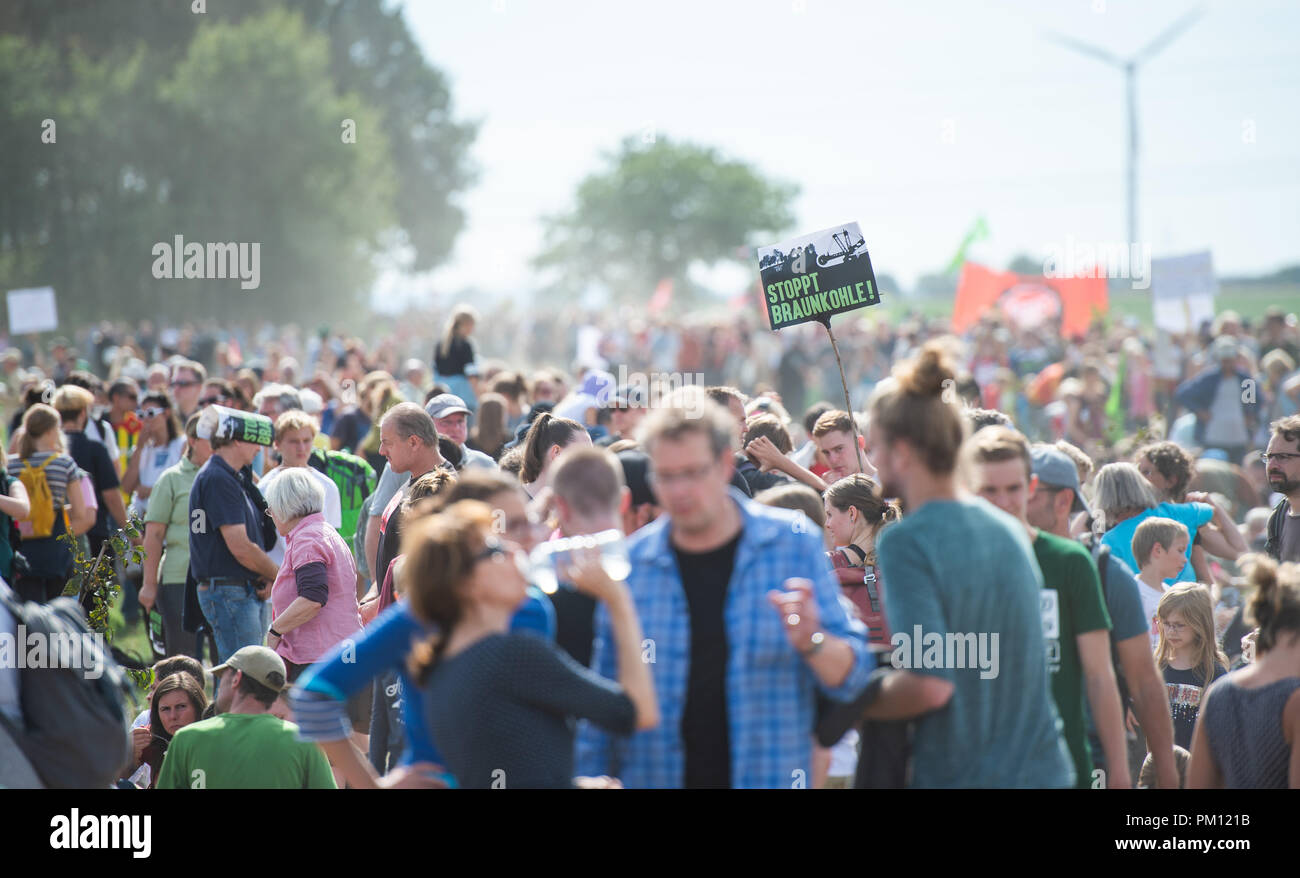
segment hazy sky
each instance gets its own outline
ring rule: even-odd
[[[469,216],[450,263],[427,278],[404,279],[399,288],[452,292],[467,286],[517,294],[535,287],[528,261],[540,244],[539,216],[567,208],[576,185],[624,135],[664,136],[712,145],[769,175],[799,182],[795,233],[859,221],[877,271],[893,273],[905,283],[947,264],[967,228],[983,213],[992,236],[971,250],[971,258],[1001,267],[1019,251],[1040,255],[1064,241],[1118,242],[1127,239],[1124,186],[1125,114],[1123,72],[1048,41],[1043,33],[1054,30],[1127,57],[1196,5],[1192,0],[1059,0],[832,2],[828,0],[658,0],[652,3],[570,0],[487,0],[472,3],[408,0],[404,14],[429,59],[450,77],[456,116],[483,120],[473,154],[482,179],[462,200]],[[1204,15],[1139,73],[1139,238],[1159,257],[1210,247],[1220,274],[1265,272],[1300,260],[1300,189],[1300,4],[1291,0],[1219,0],[1203,4]],[[757,274],[750,270],[712,275],[722,292],[733,292]]]

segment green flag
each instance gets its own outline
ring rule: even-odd
[[[988,229],[984,216],[979,216],[963,238],[955,255],[945,270],[944,274],[951,274],[960,270],[962,265],[966,260],[967,250],[971,245],[988,237]]]
[[[1105,407],[1107,418],[1107,431],[1108,437],[1112,443],[1119,440],[1125,433],[1125,414],[1123,408],[1124,385],[1126,380],[1127,351],[1121,352],[1115,380],[1110,389],[1110,394]]]

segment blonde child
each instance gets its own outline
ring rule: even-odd
[[[1150,517],[1141,522],[1134,532],[1131,547],[1134,558],[1139,566],[1140,595],[1143,609],[1149,624],[1149,631],[1153,650],[1157,647],[1159,636],[1156,613],[1157,605],[1166,591],[1165,579],[1177,578],[1186,562],[1186,553],[1189,535],[1186,527],[1178,521],[1162,517]]]
[[[1157,609],[1160,631],[1155,657],[1158,668],[1163,672],[1170,700],[1176,745],[1190,751],[1193,733],[1202,693],[1213,681],[1226,674],[1228,661],[1215,639],[1212,601],[1209,589],[1197,583],[1181,583],[1169,588],[1160,599]]]

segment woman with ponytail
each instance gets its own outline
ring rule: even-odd
[[[470,500],[454,503],[445,512],[423,519],[403,536],[406,561],[402,574],[412,613],[438,633],[414,648],[409,668],[423,687],[428,722],[444,758],[444,764],[462,788],[490,788],[503,780],[511,788],[573,786],[574,719],[584,718],[613,733],[628,734],[658,725],[658,709],[648,665],[641,660],[641,627],[626,583],[609,579],[596,558],[576,559],[568,578],[581,591],[606,604],[617,647],[619,680],[615,684],[575,662],[550,640],[509,630],[511,617],[528,595],[520,547],[493,536],[493,515],[488,505]]]
[[[1075,779],[1072,764],[1060,731],[1048,681],[1040,600],[1043,582],[1024,526],[985,502],[958,491],[954,474],[965,430],[956,389],[956,374],[942,342],[933,340],[878,387],[869,404],[868,457],[877,468],[883,496],[899,498],[907,517],[878,534],[877,549],[884,578],[897,586],[885,592],[885,613],[893,633],[893,665],[907,668],[888,672],[877,698],[865,709],[865,719],[916,719],[909,787],[1070,787]],[[960,658],[937,663],[920,658],[935,636],[955,641],[966,645]],[[977,642],[985,641],[985,656],[975,656]]]
[[[1261,554],[1243,558],[1243,568],[1255,592],[1246,612],[1257,628],[1256,661],[1220,679],[1204,693],[1192,741],[1188,788],[1280,788],[1300,789],[1300,563],[1279,563]]]
[[[897,504],[884,500],[875,481],[863,473],[854,473],[832,484],[824,495],[827,532],[835,548],[827,553],[845,595],[850,598],[868,629],[870,642],[883,645],[890,644],[890,635],[883,608],[883,581],[879,573],[875,547],[877,534],[884,525],[902,518]]]
[[[560,453],[571,445],[591,445],[591,439],[584,427],[572,419],[554,416],[549,412],[543,412],[533,422],[526,435],[523,448],[523,462],[520,474],[520,480],[530,498],[535,497],[549,484],[551,464]]]

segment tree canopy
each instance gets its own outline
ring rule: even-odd
[[[453,199],[474,180],[467,154],[477,126],[454,121],[446,79],[426,62],[397,10],[378,0],[257,0],[209,5],[207,14],[193,14],[189,3],[142,2],[128,16],[99,4],[15,0],[0,13],[0,182],[0,281],[7,286],[54,286],[62,319],[77,321],[103,316],[193,318],[226,314],[229,303],[252,300],[264,317],[343,316],[363,307],[381,255],[417,271],[445,261],[465,218]],[[259,243],[260,285],[242,290],[238,279],[157,279],[153,248],[180,235],[185,243]]]
[[[698,294],[687,275],[694,264],[711,265],[724,260],[750,260],[751,248],[788,229],[793,222],[791,203],[799,190],[794,184],[767,180],[746,163],[725,158],[713,148],[659,138],[649,145],[629,136],[608,159],[605,168],[585,178],[578,187],[571,211],[544,219],[544,248],[534,262],[538,268],[556,270],[555,287],[569,293],[581,293],[595,284],[620,302],[648,298],[659,281],[670,278],[684,299]]]

